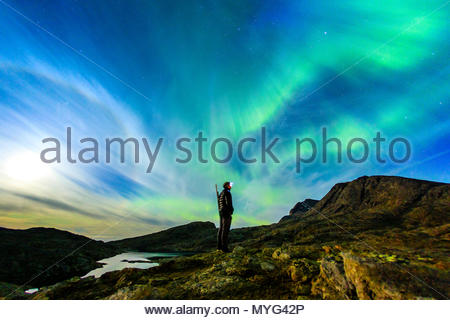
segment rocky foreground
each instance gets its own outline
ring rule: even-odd
[[[326,196],[305,212],[296,212],[295,216],[270,225],[233,230],[233,252],[228,254],[212,249],[192,256],[161,259],[159,266],[145,270],[131,269],[108,273],[97,279],[91,278],[80,279],[76,277],[42,289],[32,297],[36,299],[447,299],[450,295],[449,257],[450,203],[450,185],[446,184],[396,177],[373,176],[335,185]],[[137,243],[146,251],[152,251],[150,244],[147,248],[141,237]]]
[[[127,269],[106,274],[98,279],[90,278],[81,280],[74,278],[45,289],[33,297],[37,299],[446,299],[449,295],[449,238],[450,186],[446,184],[395,177],[362,177],[349,183],[336,184],[326,196],[300,217],[267,226],[247,228],[247,234],[253,237],[234,243],[233,253],[228,254],[212,251],[187,257],[163,259],[158,267],[145,270]]]

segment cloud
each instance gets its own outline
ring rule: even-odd
[[[99,215],[85,210],[83,210],[74,206],[61,201],[39,196],[6,190],[4,189],[0,189],[3,192],[24,199],[32,201],[37,203],[42,204],[49,208],[71,212],[81,214],[81,215],[97,219],[104,219],[104,216]]]

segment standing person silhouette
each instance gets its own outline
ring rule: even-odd
[[[220,220],[220,226],[218,231],[217,240],[218,240],[217,249],[226,252],[230,252],[228,246],[228,236],[231,224],[232,216],[234,210],[232,202],[232,196],[230,191],[233,183],[228,181],[223,184],[223,189],[218,197],[218,201]]]

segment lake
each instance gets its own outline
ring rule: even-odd
[[[171,257],[181,255],[176,253],[168,253],[146,252],[125,252],[112,257],[106,258],[99,261],[98,262],[103,264],[103,266],[99,268],[94,269],[84,276],[82,278],[93,276],[97,278],[104,274],[108,272],[121,270],[125,268],[132,268],[145,269],[159,265],[158,263],[150,261],[151,257]]]

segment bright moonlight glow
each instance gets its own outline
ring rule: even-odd
[[[3,169],[5,174],[10,178],[15,181],[25,183],[30,182],[34,182],[47,176],[50,172],[49,165],[42,162],[39,157],[39,153],[35,153],[27,151],[16,154],[7,159]]]

